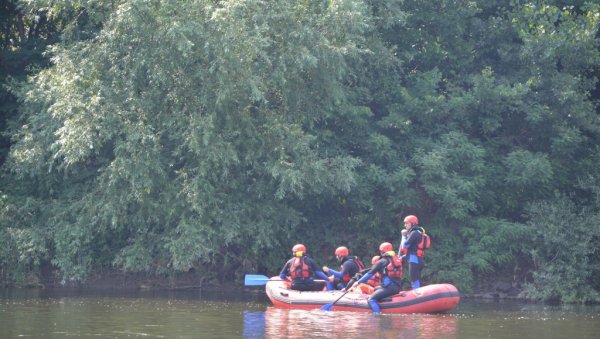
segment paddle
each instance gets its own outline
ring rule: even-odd
[[[336,303],[349,292],[350,292],[351,289],[348,289],[338,298],[332,303],[329,303],[324,305],[319,309],[326,311],[330,311],[335,303]]]
[[[264,275],[260,275],[246,274],[244,284],[245,282],[245,286],[258,286],[265,285],[267,282],[272,281],[282,281],[282,279],[274,279],[272,280],[268,277]]]
[[[287,281],[289,280],[281,279],[272,279],[264,275],[245,274],[245,286],[259,286],[264,285],[270,281]],[[315,280],[313,281],[320,282],[325,281],[323,280]]]

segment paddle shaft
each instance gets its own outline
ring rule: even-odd
[[[341,299],[349,292],[350,292],[350,289],[347,290],[338,298],[332,303],[331,302],[331,307]]]

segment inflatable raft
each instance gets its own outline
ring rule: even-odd
[[[450,284],[434,284],[408,291],[404,291],[384,299],[379,303],[382,313],[432,313],[448,311],[454,309],[460,301],[460,294],[456,287]],[[283,308],[304,309],[315,309],[332,302],[339,298],[344,292],[340,291],[322,291],[308,292],[292,290],[285,281],[277,280],[266,282],[266,293],[274,306]],[[372,312],[367,302],[368,295],[358,292],[349,292],[332,306],[331,310],[347,311]]]

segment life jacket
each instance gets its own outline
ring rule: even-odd
[[[393,255],[395,256],[389,256],[385,257],[388,259],[388,264],[384,270],[384,274],[385,274],[390,278],[394,280],[401,280],[402,276],[403,276],[402,261],[397,255]]]
[[[424,256],[425,250],[430,248],[431,242],[429,235],[427,235],[424,228],[420,227],[420,231],[422,236],[422,238],[417,247],[417,256],[422,257]]]
[[[358,285],[362,293],[367,294],[371,294],[373,293],[375,288],[372,286],[365,283],[362,283]]]
[[[290,267],[290,277],[291,279],[295,279],[299,278],[304,279],[311,277],[311,272],[310,268],[305,262],[305,256],[301,256],[303,257],[297,257],[293,258],[293,261]]]
[[[361,271],[366,267],[362,261],[356,256],[355,255],[354,260],[358,267],[358,271],[360,272]]]
[[[367,284],[373,287],[376,287],[380,285],[381,283],[381,276],[379,272],[377,272],[366,282]]]

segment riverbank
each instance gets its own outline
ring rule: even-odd
[[[148,290],[186,290],[224,288],[233,290],[242,288],[241,283],[219,281],[215,279],[208,279],[193,271],[168,275],[155,275],[144,273],[126,273],[114,271],[97,272],[84,281],[66,281],[60,278],[58,272],[47,270],[41,277],[30,275],[27,282],[6,287],[29,288],[73,288],[96,289],[114,289],[131,290],[135,289]],[[520,284],[506,281],[495,281],[481,284],[476,290],[468,292],[461,292],[461,296],[465,298],[495,300],[525,300],[522,296],[522,289]]]

